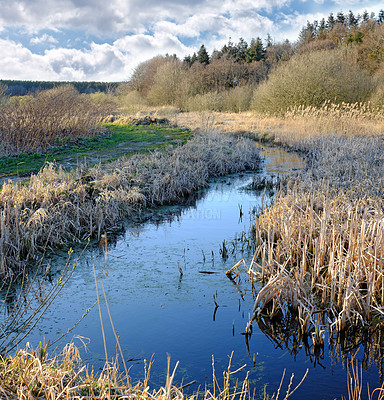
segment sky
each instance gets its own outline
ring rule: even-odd
[[[342,11],[346,13],[350,10],[357,14],[366,10],[377,14],[384,6],[382,2],[365,0],[150,0],[0,0],[0,79],[47,81],[96,81],[111,82],[128,80],[137,64],[158,55],[175,54],[181,58],[196,51],[204,43],[210,54],[215,49],[219,49],[231,38],[235,43],[242,37],[248,42],[258,36],[265,40],[268,33],[277,42],[287,39],[295,42],[301,29],[306,23]]]

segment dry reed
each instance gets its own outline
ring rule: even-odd
[[[100,123],[103,118],[111,112],[111,105],[106,102],[100,103],[93,101],[91,96],[79,94],[74,87],[68,85],[46,90],[35,95],[11,99],[3,105],[0,105],[0,156],[13,155],[21,153],[41,152],[61,140],[70,138],[87,137],[94,135],[102,131]]]
[[[255,229],[259,257],[250,270],[251,275],[268,281],[257,297],[254,311],[256,316],[272,304],[273,313],[288,306],[296,311],[303,333],[309,334],[316,331],[315,314],[323,312],[331,328],[340,333],[352,326],[367,326],[377,319],[381,320],[384,316],[384,211],[383,194],[384,144],[382,136],[343,136],[329,135],[308,138],[296,142],[294,148],[306,154],[307,168],[295,182],[279,192],[272,206],[261,211]]]
[[[211,129],[221,132],[240,132],[253,135],[262,140],[273,140],[283,145],[293,145],[306,138],[319,135],[325,136],[338,134],[350,136],[363,135],[371,136],[381,134],[384,130],[383,108],[374,107],[369,104],[358,103],[350,104],[345,103],[337,105],[327,102],[320,108],[310,107],[293,107],[281,118],[253,112],[229,113],[204,112],[198,113],[176,113],[167,116],[175,123],[197,129]],[[156,112],[161,115],[161,109]]]
[[[166,384],[158,389],[151,389],[149,382],[153,359],[148,363],[144,360],[144,380],[132,383],[130,377],[120,370],[118,357],[105,365],[101,372],[96,374],[88,369],[81,359],[79,349],[72,343],[68,343],[59,355],[52,357],[48,356],[46,347],[40,345],[40,349],[34,350],[28,342],[26,348],[18,350],[14,356],[0,357],[0,398],[21,400],[38,399],[54,400],[59,399],[104,399],[169,400],[173,399],[180,400],[240,400],[253,399],[249,384],[248,372],[243,380],[232,383],[235,374],[244,369],[246,364],[234,371],[231,368],[232,354],[229,359],[229,364],[227,370],[223,372],[223,381],[221,385],[215,371],[214,359],[212,356],[212,387],[187,395],[182,391],[192,383],[178,386],[175,382],[175,374],[178,362],[171,373],[169,356],[167,364]],[[265,399],[278,400],[280,395],[286,400],[301,386],[309,370],[297,385],[293,386],[293,373],[283,393],[284,373],[279,387],[273,395],[264,394]]]

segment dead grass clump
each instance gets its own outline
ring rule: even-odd
[[[67,173],[49,163],[38,175],[32,176],[29,184],[22,186],[16,183],[8,183],[3,185],[0,199],[0,246],[1,262],[0,266],[2,275],[13,274],[26,263],[35,261],[46,248],[55,248],[96,235],[100,236],[107,227],[114,228],[121,217],[136,209],[143,200],[143,196],[138,193],[137,188],[128,187],[125,191],[120,188],[112,189],[105,187],[95,190],[92,184],[85,179],[86,170],[78,170],[73,173]]]
[[[260,247],[261,261],[255,265],[251,273],[255,276],[268,280],[267,284],[259,293],[254,311],[257,313],[273,300],[276,310],[288,304],[294,309],[305,312],[304,322],[308,316],[310,322],[317,309],[326,310],[329,319],[338,331],[343,330],[349,325],[368,324],[373,318],[384,315],[384,281],[382,271],[384,267],[384,204],[368,198],[356,201],[354,197],[341,191],[333,191],[327,188],[315,189],[311,194],[296,188],[283,195],[279,195],[274,204],[267,210],[263,211],[258,219],[257,238]]]
[[[41,92],[35,95],[12,99],[0,107],[0,155],[13,155],[22,153],[39,152],[43,151],[58,141],[69,138],[88,137],[101,131],[100,123],[103,117],[110,113],[110,104],[106,102],[96,102],[91,96],[80,95],[72,85],[59,87]]]
[[[119,221],[144,205],[153,205],[173,202],[206,185],[210,176],[221,175],[257,167],[260,161],[258,151],[252,141],[216,134],[198,135],[184,146],[169,149],[163,152],[156,151],[149,155],[136,155],[130,158],[123,158],[111,164],[89,168],[80,166],[74,171],[68,173],[48,163],[36,176],[32,176],[29,184],[7,183],[2,186],[0,201],[0,275],[11,274],[25,263],[33,261],[46,247],[55,248],[64,246],[71,242],[82,240],[94,236],[100,237],[105,230],[119,230]]]
[[[207,185],[209,177],[224,175],[247,169],[254,169],[258,167],[260,160],[258,152],[252,141],[242,138],[238,139],[224,135],[211,133],[198,135],[184,145],[174,149],[170,147],[166,152],[156,151],[147,156],[136,155],[128,159],[122,158],[106,166],[102,170],[98,167],[90,170],[90,175],[94,177],[96,189],[112,186],[124,186],[131,185],[139,187],[141,192],[145,197],[147,204],[162,204],[171,202],[189,194],[195,190]]]
[[[18,350],[15,356],[8,356],[0,358],[0,391],[3,398],[22,399],[41,398],[52,400],[61,398],[72,399],[84,398],[95,399],[169,399],[195,399],[200,396],[207,400],[221,399],[228,400],[236,398],[242,400],[250,397],[248,375],[242,383],[231,387],[230,378],[236,371],[231,371],[230,365],[224,375],[224,384],[222,389],[218,384],[217,378],[213,374],[214,387],[212,391],[206,388],[203,392],[187,396],[183,394],[183,387],[175,385],[174,378],[178,362],[171,374],[169,358],[165,385],[156,390],[150,388],[149,383],[152,359],[148,366],[145,361],[145,376],[143,381],[132,384],[129,377],[120,371],[118,365],[118,359],[111,363],[106,363],[102,371],[97,375],[92,371],[90,372],[80,358],[79,351],[73,343],[69,343],[58,356],[49,358],[46,353],[46,348],[41,346],[39,350],[33,350],[28,343],[25,350]]]
[[[384,146],[382,137],[342,137],[333,135],[326,137],[312,137],[298,143],[296,148],[307,154],[307,168],[296,183],[280,192],[271,206],[261,211],[257,221],[255,232],[257,236],[259,261],[255,262],[250,271],[251,276],[268,282],[258,295],[255,305],[255,317],[268,307],[272,314],[289,306],[296,312],[303,332],[315,331],[315,314],[325,313],[328,324],[338,332],[344,331],[351,326],[366,326],[384,318],[384,241],[383,164],[382,157]]]
[[[145,400],[149,398],[155,400],[195,400],[201,398],[205,400],[243,400],[255,398],[251,393],[248,372],[243,380],[238,379],[233,383],[234,375],[246,368],[246,364],[234,371],[231,365],[233,352],[229,358],[229,364],[227,370],[223,372],[222,384],[216,375],[214,359],[212,356],[212,384],[202,390],[189,395],[184,394],[184,389],[196,381],[181,386],[175,385],[175,375],[179,362],[175,366],[171,372],[170,358],[168,357],[165,385],[157,389],[152,389],[149,384],[150,376],[153,360],[148,363],[144,360],[144,380],[132,383],[130,377],[124,372],[120,372],[118,359],[106,364],[100,373],[96,374],[88,369],[81,359],[78,348],[72,343],[67,344],[59,355],[54,357],[48,357],[45,346],[40,345],[40,349],[34,350],[28,342],[26,348],[17,351],[14,356],[0,357],[0,394],[2,398],[23,400],[40,398],[49,400],[64,399],[128,399]],[[278,400],[281,392],[283,400],[288,399],[302,384],[307,375],[308,369],[304,376],[298,384],[293,385],[294,373],[290,378],[286,388],[283,387],[285,375],[284,371],[279,388],[271,397],[265,391],[264,398]]]
[[[282,126],[276,132],[276,137],[282,144],[294,144],[306,138],[317,135],[321,136],[334,135],[343,135],[355,137],[357,135],[372,136],[382,134],[384,127],[383,108],[378,106],[376,107],[369,103],[347,103],[335,104],[328,101],[320,107],[311,107],[297,106],[289,109],[281,120]]]

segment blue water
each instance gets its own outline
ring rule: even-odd
[[[254,219],[253,211],[269,200],[267,195],[243,190],[256,173],[247,173],[213,180],[209,188],[201,192],[197,201],[191,206],[166,207],[156,211],[149,222],[127,222],[124,234],[108,242],[108,251],[94,243],[82,256],[73,276],[26,340],[36,346],[41,341],[53,341],[77,322],[96,300],[96,291],[93,264],[96,270],[109,357],[116,356],[116,345],[103,296],[101,282],[104,286],[114,325],[133,380],[143,379],[143,360],[155,359],[150,382],[155,386],[165,383],[166,359],[170,353],[172,366],[180,361],[175,377],[175,383],[198,382],[188,388],[190,392],[212,382],[212,357],[214,357],[216,373],[219,380],[228,365],[229,357],[233,351],[232,371],[246,364],[247,366],[233,378],[243,378],[248,370],[252,389],[257,396],[262,396],[264,385],[268,384],[267,393],[276,392],[285,369],[285,391],[291,374],[295,374],[294,382],[298,383],[308,367],[309,375],[295,394],[295,398],[330,399],[337,398],[346,393],[346,372],[340,355],[325,346],[323,357],[318,359],[301,347],[295,356],[289,349],[293,344],[280,345],[254,325],[248,353],[243,333],[255,300],[243,266],[240,285],[236,285],[226,277],[225,272],[244,256],[248,265],[253,255],[244,238],[250,238],[250,227]],[[103,366],[105,359],[99,312],[96,305],[65,338],[65,342],[72,339],[79,346],[86,341],[87,349],[82,350],[83,359],[97,370]],[[297,156],[274,149],[266,149],[263,170],[258,174],[275,175],[302,167],[302,162]],[[363,373],[373,387],[380,382],[377,366],[373,364]],[[228,259],[222,259],[220,252],[224,240],[229,253]],[[54,265],[63,260],[59,256],[51,258]],[[357,358],[364,356],[361,349]],[[214,296],[219,306],[216,310]],[[244,213],[240,219],[240,207]],[[214,272],[209,274],[200,271]]]

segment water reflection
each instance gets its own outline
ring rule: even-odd
[[[168,206],[155,210],[145,210],[133,220],[125,222],[125,231],[120,235],[107,237],[107,244],[94,242],[81,259],[72,277],[26,339],[36,346],[41,340],[52,341],[79,321],[71,334],[89,337],[88,351],[83,353],[83,358],[97,370],[104,365],[103,343],[98,312],[93,308],[83,320],[82,315],[96,302],[96,292],[93,273],[94,264],[98,278],[102,279],[113,320],[126,360],[130,360],[130,374],[134,380],[143,377],[143,360],[155,355],[151,383],[163,384],[167,353],[171,353],[173,361],[181,360],[175,378],[177,382],[189,382],[195,378],[200,386],[212,380],[212,355],[215,355],[216,371],[227,369],[229,355],[234,351],[233,370],[247,364],[252,387],[263,397],[263,383],[270,383],[273,392],[279,386],[283,370],[303,377],[307,367],[312,367],[309,374],[297,395],[302,398],[325,399],[338,397],[345,392],[346,365],[359,346],[358,359],[365,364],[367,378],[374,387],[381,378],[382,333],[374,332],[365,340],[366,331],[343,340],[327,335],[322,346],[314,346],[310,336],[299,335],[294,313],[287,313],[271,319],[263,317],[250,329],[249,322],[258,285],[247,278],[245,264],[239,267],[240,273],[229,279],[225,273],[243,257],[248,266],[253,256],[251,227],[255,210],[267,199],[262,194],[243,190],[253,179],[252,173],[213,180],[208,190],[200,191],[182,205]],[[266,157],[264,169],[260,174],[266,176],[276,175],[302,166],[302,159],[275,148],[264,152]],[[112,331],[105,320],[107,347],[113,355],[116,345]],[[52,273],[60,272],[63,254],[50,255],[51,265],[58,267]],[[106,305],[102,301],[102,311],[106,317]],[[53,275],[52,281],[57,282],[58,275]],[[237,378],[246,376],[243,370]]]

